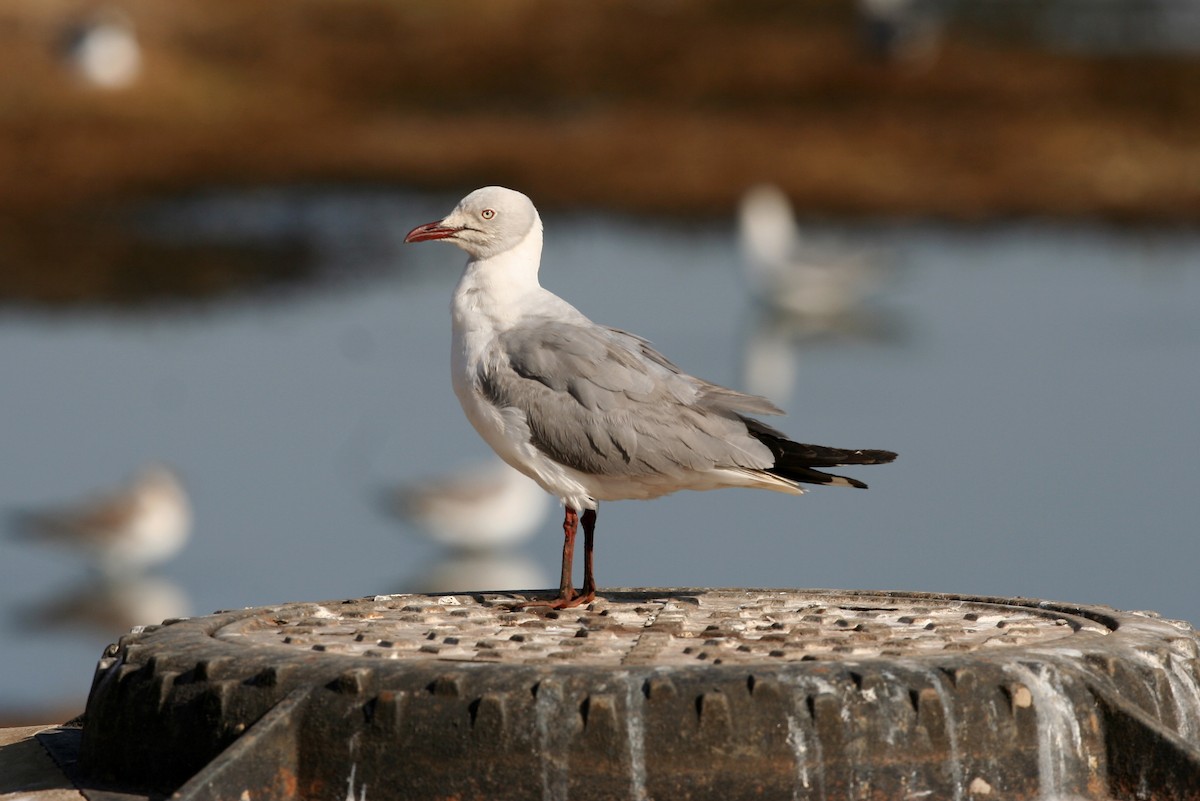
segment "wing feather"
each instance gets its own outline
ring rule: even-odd
[[[496,406],[519,409],[527,421],[534,445],[556,461],[585,473],[633,476],[656,474],[667,475],[729,467],[759,470],[770,467],[775,459],[769,448],[751,436],[738,412],[780,413],[768,400],[732,391],[687,375],[640,338],[619,330],[545,320],[501,333],[481,363],[477,378],[480,389]]]

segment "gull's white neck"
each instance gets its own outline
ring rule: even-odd
[[[540,286],[538,280],[542,242],[541,224],[536,224],[514,248],[489,258],[469,260],[454,293],[451,305],[452,319],[452,385],[466,415],[474,427],[502,458],[524,471],[514,449],[516,444],[505,436],[495,408],[483,399],[476,386],[480,363],[496,336],[515,326],[525,317],[548,305],[566,304]]]
[[[535,225],[517,245],[504,252],[482,259],[473,258],[469,260],[454,293],[451,308],[456,338],[469,332],[487,337],[511,327],[519,320],[522,314],[538,304],[545,292],[537,281],[543,241],[541,226]]]

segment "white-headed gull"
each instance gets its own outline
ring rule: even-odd
[[[31,539],[69,546],[86,554],[103,575],[118,576],[136,572],[168,560],[180,551],[189,537],[192,523],[191,509],[187,494],[175,473],[164,466],[152,465],[140,471],[130,484],[109,494],[59,509],[19,514],[16,521],[20,533]]]
[[[599,501],[652,498],[680,490],[753,487],[801,495],[803,483],[866,487],[858,480],[819,472],[816,468],[890,462],[897,454],[881,450],[846,450],[797,443],[747,414],[782,414],[771,402],[704,381],[683,372],[637,335],[594,323],[567,302],[538,285],[543,238],[541,220],[529,197],[507,188],[485,187],[466,196],[446,218],[414,228],[404,241],[445,240],[460,246],[470,256],[451,303],[453,329],[452,384],[470,422],[498,455],[562,501],[565,508],[563,557],[559,593],[548,605],[559,609],[594,600],[593,539]],[[583,591],[576,592],[571,582],[575,534],[580,519],[586,535]]]

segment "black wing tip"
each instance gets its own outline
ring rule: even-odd
[[[890,463],[898,457],[898,453],[880,449],[846,449],[799,443],[791,440],[781,433],[753,418],[741,417],[749,434],[770,449],[775,458],[775,464],[766,471],[796,482],[823,485],[846,486],[864,489],[869,488],[866,483],[849,477],[821,472],[818,468],[880,464]]]
[[[791,465],[783,466],[778,465],[767,470],[768,473],[796,482],[821,486],[846,486],[856,488],[867,489],[869,485],[859,480],[846,476],[822,472],[811,467]]]
[[[803,457],[789,458],[790,454],[782,454],[775,465],[767,471],[787,479],[804,483],[829,486],[844,486],[868,490],[868,485],[864,482],[848,476],[823,472],[813,468],[818,467],[883,464],[893,461],[898,455],[890,451],[872,450],[870,451],[841,451],[836,460],[828,458],[814,462]]]
[[[874,449],[876,450],[862,450],[854,451],[853,455],[857,459],[852,463],[857,464],[884,464],[892,462],[896,460],[898,456],[896,452]]]

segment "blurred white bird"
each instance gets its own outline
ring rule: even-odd
[[[744,257],[744,269],[752,291],[761,302],[780,311],[799,316],[814,325],[834,321],[852,311],[881,282],[881,273],[874,261],[865,251],[837,248],[830,245],[820,246],[804,240],[795,220],[790,202],[781,190],[774,186],[760,185],[751,188],[744,195],[739,206],[739,231]]]
[[[743,341],[743,382],[749,391],[786,404],[796,384],[797,361],[804,347],[823,341],[880,341],[896,339],[903,331],[899,320],[885,308],[869,302],[887,277],[879,252],[826,242],[819,245],[806,239],[801,233],[786,195],[776,187],[761,184],[746,191],[739,208],[740,237],[744,256],[743,269],[757,305]]]
[[[547,513],[550,499],[537,483],[497,459],[452,474],[407,485],[394,492],[394,507],[401,517],[417,525],[429,539],[459,551],[488,551],[510,547],[530,537]]]
[[[190,535],[192,520],[191,508],[186,492],[176,475],[167,467],[152,465],[142,470],[129,485],[110,494],[58,509],[18,514],[16,521],[18,533],[28,539],[67,546],[85,554],[100,573],[112,577],[135,573],[168,560],[180,551]]]
[[[124,88],[132,84],[141,74],[142,53],[132,21],[126,14],[117,9],[106,8],[71,23],[64,32],[62,46],[64,60],[86,83],[101,89],[112,90]]]

